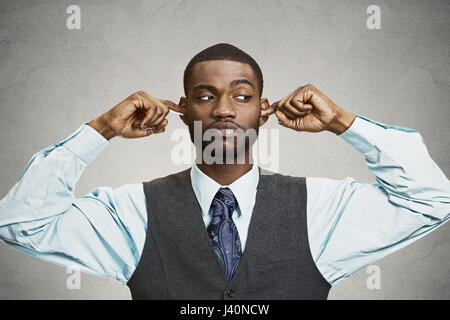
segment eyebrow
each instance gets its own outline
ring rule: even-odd
[[[250,85],[253,89],[254,87],[253,82],[252,84],[249,80],[245,79],[236,79],[238,80],[233,80],[230,84],[230,86],[235,86],[241,84],[246,84]]]
[[[215,87],[211,85],[205,85],[201,84],[196,86],[193,88],[193,91],[203,89],[211,91],[217,91],[216,87]]]
[[[254,84],[248,80],[246,79],[235,79],[237,80],[233,80],[230,84],[231,87],[236,86],[240,84],[246,84],[250,85],[253,88],[255,88]],[[217,88],[211,85],[200,84],[200,85],[195,86],[193,89],[193,91],[202,89],[212,91],[217,91]]]

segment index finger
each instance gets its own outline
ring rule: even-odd
[[[273,103],[272,105],[271,105],[265,109],[262,109],[261,112],[261,116],[266,117],[264,116],[268,116],[274,113],[276,113],[274,112],[278,110],[277,109],[274,105]]]
[[[183,114],[182,113],[181,107],[177,104],[169,100],[159,99],[160,102],[166,106],[169,110],[179,114]]]
[[[278,105],[281,100],[279,100],[277,101],[272,104],[271,104],[270,108],[274,108],[276,111],[278,109]]]

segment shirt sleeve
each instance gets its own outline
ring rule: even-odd
[[[346,141],[364,156],[367,166],[375,175],[375,182],[368,184],[359,183],[349,177],[342,180],[335,180],[324,178],[307,178],[308,202],[308,233],[312,254],[318,268],[330,284],[334,284],[356,272],[373,262],[408,245],[444,224],[450,218],[450,184],[445,175],[431,158],[421,135],[416,131],[411,129],[386,125],[358,116],[350,128],[340,135]]]
[[[74,193],[75,186],[84,169],[110,142],[89,125],[84,124],[68,138],[35,154],[14,186],[0,202],[0,239],[14,248],[47,261],[68,267],[78,267],[80,270],[115,279],[125,284],[133,272],[139,260],[145,237],[146,221],[146,207],[142,183],[125,185],[116,189],[105,187],[97,188],[81,198],[75,198]]]

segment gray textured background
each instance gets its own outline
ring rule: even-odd
[[[265,77],[265,95],[272,102],[309,81],[347,111],[389,124],[413,128],[421,133],[433,158],[448,177],[450,172],[449,113],[450,95],[450,1],[211,1],[10,1],[0,1],[0,198],[4,197],[17,180],[34,153],[65,138],[81,125],[104,112],[136,90],[145,90],[154,96],[176,100],[182,95],[182,73],[187,62],[197,52],[217,42],[231,42],[249,53],[259,62]],[[381,269],[381,290],[369,290],[366,285],[366,268],[332,288],[329,299],[450,299],[450,223],[428,236],[376,263]],[[82,273],[81,290],[67,290],[67,269],[35,259],[0,243],[0,299],[130,299],[129,289],[114,281]],[[187,168],[170,163],[170,133],[183,125],[177,116],[170,114],[166,133],[141,140],[114,139],[110,144],[86,170],[77,185],[76,195],[81,196],[98,186],[116,187],[126,183],[144,181]],[[330,133],[299,133],[282,128],[280,135],[280,173],[302,176],[319,176],[340,179],[351,176],[362,182],[372,182],[374,177],[366,167],[363,157],[341,139]],[[67,30],[66,25],[66,7],[77,3],[81,8],[81,30]],[[381,7],[381,30],[368,30],[366,9],[371,3]],[[272,117],[264,127],[274,128],[279,125]]]

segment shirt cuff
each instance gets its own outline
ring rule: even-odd
[[[366,118],[360,116],[356,116],[355,120],[349,128],[341,134],[339,136],[341,137],[361,153],[365,153],[372,149],[375,141],[384,133],[384,129],[382,125]]]
[[[380,122],[374,121],[359,115],[357,115],[354,122],[352,124],[346,131],[339,135],[341,137],[361,153],[365,153],[372,149],[374,145],[383,138],[388,130],[386,129],[392,129],[407,132],[416,132],[418,131],[409,128],[387,125]]]
[[[109,141],[93,128],[86,123],[85,123],[68,138],[61,143],[67,148],[88,164],[93,161],[100,152],[108,145]]]

